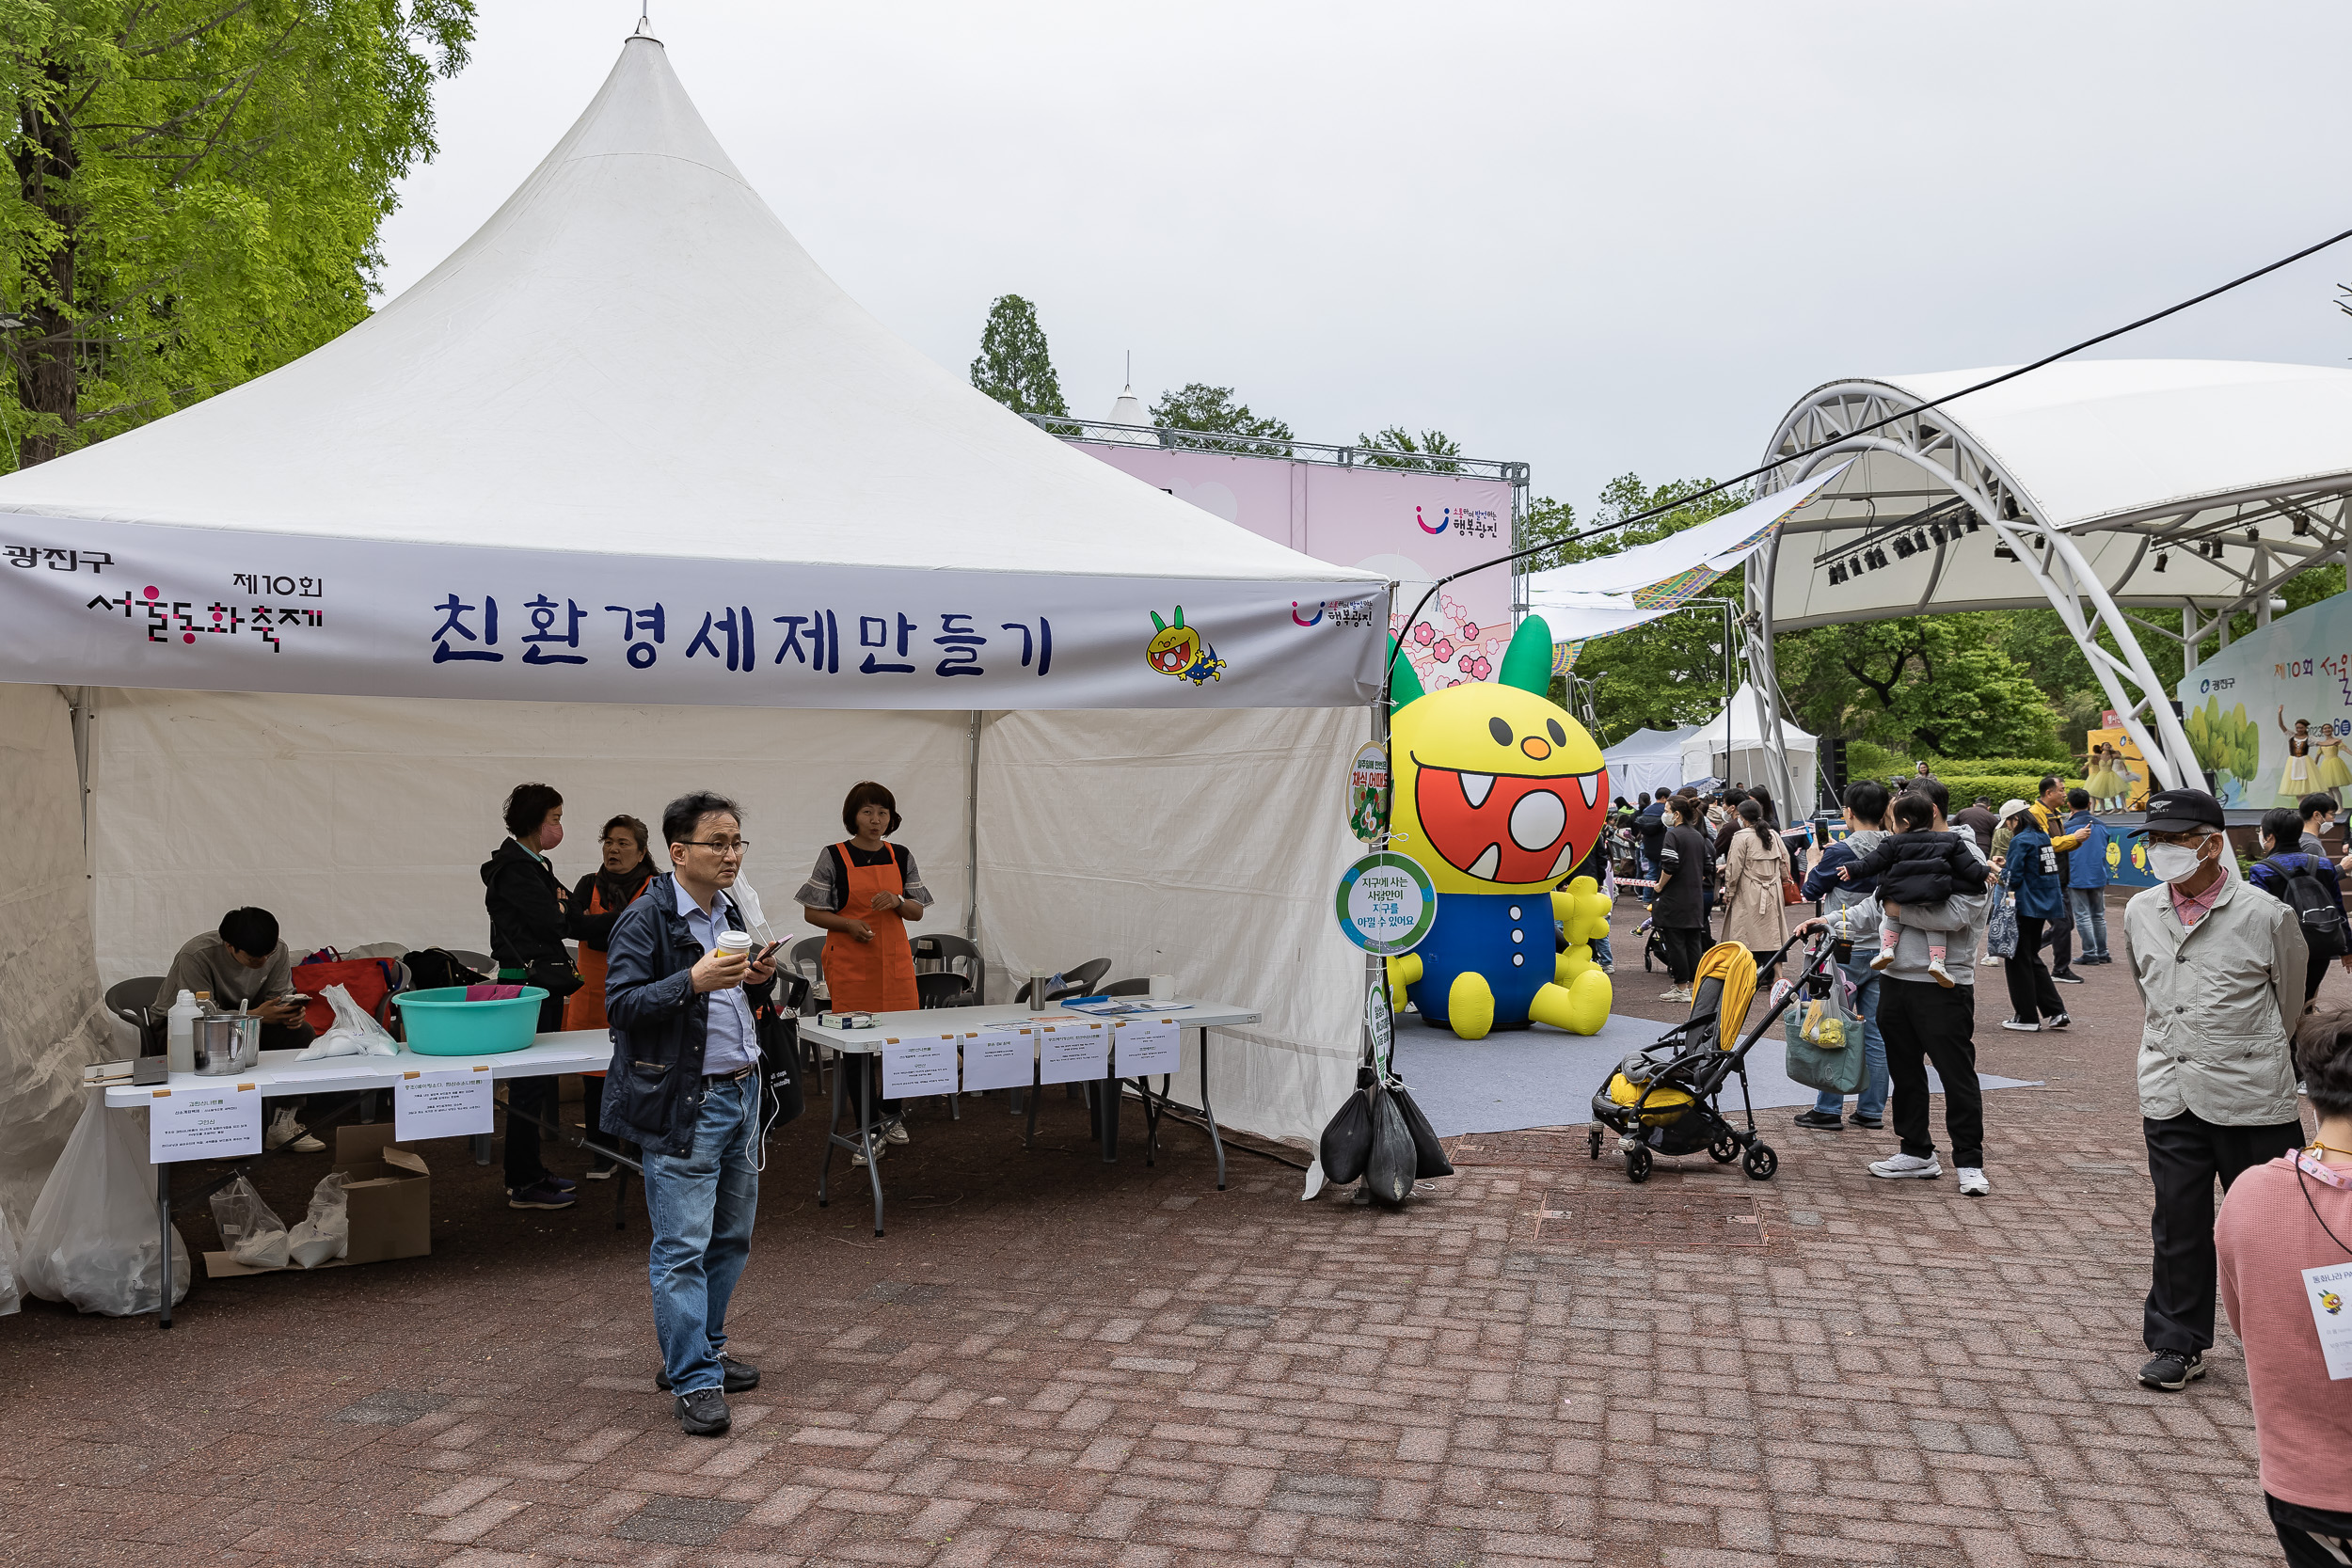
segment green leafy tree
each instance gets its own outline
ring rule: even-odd
[[[1234,440],[1191,443],[1198,449],[1272,456],[1288,456],[1288,443],[1295,439],[1291,427],[1279,420],[1257,416],[1248,405],[1234,402],[1232,388],[1192,383],[1172,390],[1165,390],[1151,406],[1152,423],[1166,428],[1238,437]]]
[[[1359,435],[1358,445],[1363,451],[1359,459],[1364,466],[1445,473],[1459,473],[1460,446],[1440,431],[1425,430],[1417,437],[1400,426],[1391,426],[1373,435]]]
[[[1006,294],[993,302],[981,338],[979,354],[969,367],[972,385],[1017,413],[1068,417],[1068,410],[1051,360],[1047,341],[1033,304],[1019,294]]]
[[[0,301],[25,325],[1,334],[12,374],[0,378],[0,420],[9,466],[32,465],[173,410],[294,358],[364,318],[380,265],[378,228],[396,204],[395,182],[435,151],[431,79],[461,69],[473,33],[473,0],[0,0],[0,91],[9,100],[8,180],[0,183]]]
[[[1921,754],[1961,758],[2056,755],[2058,710],[2031,671],[1992,641],[1982,615],[1909,617],[1819,627],[1775,639],[1775,659],[1784,694],[1804,724],[1820,734],[1865,738]]]

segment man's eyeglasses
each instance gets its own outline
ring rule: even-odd
[[[678,841],[691,847],[707,847],[723,857],[742,854],[748,851],[749,840],[716,840],[712,841]]]

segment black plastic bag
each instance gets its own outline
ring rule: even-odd
[[[1377,1088],[1370,1095],[1371,1148],[1362,1180],[1375,1200],[1391,1207],[1401,1206],[1413,1192],[1419,1155],[1410,1130],[1393,1094]]]
[[[1395,1103],[1410,1134],[1417,1155],[1417,1177],[1423,1180],[1454,1175],[1454,1171],[1430,1124],[1402,1084],[1390,1084],[1387,1094]]]
[[[1353,1182],[1362,1176],[1373,1150],[1374,1135],[1371,1092],[1375,1077],[1369,1067],[1359,1069],[1358,1087],[1326,1126],[1320,1140],[1319,1156],[1327,1180],[1339,1184]]]

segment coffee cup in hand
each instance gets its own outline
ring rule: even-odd
[[[747,958],[754,941],[749,933],[739,929],[728,929],[719,934],[716,950],[719,954]]]

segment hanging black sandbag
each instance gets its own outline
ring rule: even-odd
[[[1375,1200],[1390,1207],[1401,1206],[1412,1193],[1419,1158],[1412,1134],[1393,1095],[1377,1087],[1370,1095],[1371,1151],[1362,1180]]]
[[[1416,1177],[1424,1180],[1454,1175],[1454,1171],[1428,1120],[1402,1084],[1392,1083],[1388,1085],[1388,1095],[1395,1103],[1410,1134],[1417,1155]]]
[[[1371,1068],[1361,1068],[1359,1074],[1359,1085],[1327,1124],[1321,1136],[1319,1154],[1326,1180],[1338,1185],[1356,1181],[1363,1173],[1373,1147],[1373,1122],[1369,1089],[1375,1079]]]

